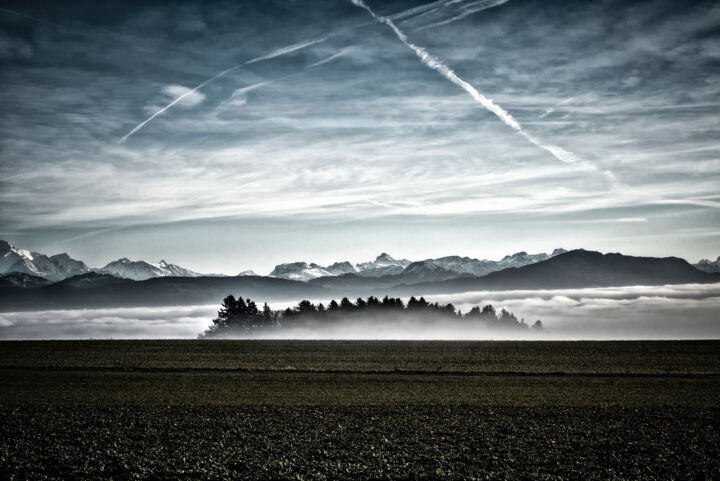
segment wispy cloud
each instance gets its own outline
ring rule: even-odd
[[[163,88],[163,93],[173,98],[181,97],[183,98],[180,104],[187,107],[193,107],[201,103],[205,100],[205,96],[202,92],[196,91],[190,91],[193,89],[179,85],[168,85]]]

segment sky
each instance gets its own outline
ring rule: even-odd
[[[557,247],[657,256],[680,256],[692,261],[720,256],[720,5],[713,1],[627,0],[585,1],[480,0],[402,1],[187,1],[61,2],[0,0],[0,237],[17,246],[50,254],[67,252],[95,267],[121,257],[174,262],[196,271],[232,274],[248,268],[266,274],[277,263],[303,260],[326,264],[341,260],[366,261],[383,252],[413,260],[450,255],[496,259],[516,251],[548,252]]]

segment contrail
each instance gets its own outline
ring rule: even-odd
[[[466,5],[459,14],[451,18],[426,25],[417,28],[416,30],[420,30],[448,24],[464,18],[477,12],[499,6],[508,2],[510,0],[482,0]]]
[[[571,163],[578,160],[575,155],[557,146],[545,144],[523,130],[519,122],[513,118],[511,114],[479,92],[471,85],[456,75],[454,71],[445,65],[438,59],[430,54],[423,48],[411,43],[405,33],[400,30],[391,19],[376,15],[372,9],[361,0],[350,0],[354,5],[364,9],[377,21],[390,27],[403,44],[412,50],[426,66],[438,72],[444,77],[467,92],[471,97],[485,108],[494,114],[507,125],[515,130],[528,141],[534,145],[545,150],[562,162]]]
[[[25,14],[21,12],[5,8],[0,7],[0,11],[4,12],[21,17],[27,18],[37,22],[46,24],[54,26],[56,26],[56,25],[52,23],[42,19]]]
[[[276,78],[262,81],[235,90],[229,99],[224,101],[216,107],[215,112],[219,112],[226,108],[227,105],[232,103],[233,100],[248,92],[258,89],[267,85],[270,85],[302,74],[311,69],[316,68],[334,60],[346,54],[349,49],[350,48],[346,47],[335,53],[312,64],[308,65],[306,69]]]
[[[164,107],[157,111],[148,118],[139,124],[119,140],[120,144],[126,141],[129,137],[143,128],[147,124],[155,118],[163,113],[175,105],[187,96],[195,92],[208,84],[234,70],[244,65],[245,64],[239,64],[223,71],[199,84],[176,98]]]
[[[443,6],[454,3],[457,3],[457,0],[438,0],[433,2],[409,9],[390,16],[394,20],[401,20],[406,18],[418,14],[418,16],[438,9]]]
[[[239,68],[259,61],[266,60],[302,49],[324,41],[328,38],[323,36],[322,38],[306,41],[277,49],[269,54],[255,58],[229,68],[204,81],[176,98],[171,102],[153,114],[148,118],[139,124],[119,140],[120,143],[125,142],[129,137],[137,132],[154,119],[178,103],[184,98],[202,88],[210,83]]]
[[[310,40],[302,42],[285,47],[280,48],[274,51],[269,54],[259,57],[255,58],[244,63],[244,65],[248,65],[256,62],[265,60],[289,53],[326,41],[328,37],[322,37],[322,38]]]
[[[309,65],[308,69],[314,68],[325,64],[345,55],[350,49],[349,47],[346,47],[328,57],[327,57]]]
[[[181,95],[146,119],[135,127],[120,139],[118,143],[123,143],[131,136],[140,130],[155,118],[174,106],[184,98],[230,72],[244,66],[290,53],[325,41],[331,36],[337,35],[337,33],[320,38],[306,41],[280,48],[269,54],[258,57],[247,61],[229,68],[204,81]],[[436,1],[400,12],[389,17],[395,19],[404,19],[417,14],[421,14],[443,6],[459,3],[465,0],[436,0]],[[7,10],[8,12],[21,15],[26,16],[17,12]]]

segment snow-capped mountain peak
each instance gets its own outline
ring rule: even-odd
[[[333,275],[322,267],[314,263],[309,264],[305,262],[299,261],[300,262],[295,262],[277,265],[270,274],[271,277],[302,281],[307,281],[315,278]]]
[[[52,281],[57,281],[77,275],[89,272],[90,268],[82,262],[73,259],[66,253],[53,255],[49,257],[39,253],[17,248],[5,241],[0,241],[0,274],[17,273],[21,273],[43,278]]]
[[[368,277],[378,277],[387,275],[400,274],[407,267],[411,264],[411,261],[404,259],[397,260],[388,254],[384,252],[377,256],[375,260],[370,262],[360,263],[356,265],[358,271],[358,275]]]
[[[347,261],[337,262],[325,267],[312,263],[296,262],[277,265],[269,276],[302,281],[307,281],[321,277],[331,277],[346,274],[354,274],[364,277],[378,277],[401,274],[420,279],[447,277],[462,275],[483,276],[492,272],[512,267],[520,267],[539,262],[564,253],[565,249],[557,248],[549,255],[545,253],[532,254],[522,251],[504,257],[499,261],[456,256],[451,256],[414,262],[404,259],[397,260],[384,251],[372,261],[358,263],[354,265]]]
[[[117,260],[118,261],[111,262],[101,269],[97,269],[97,272],[139,281],[157,277],[198,277],[200,274],[162,260],[156,263],[151,263],[143,260],[133,261],[125,257]]]
[[[340,262],[336,262],[328,266],[324,269],[332,275],[340,275],[350,273],[354,273],[358,272],[358,268],[347,261]]]
[[[255,271],[251,270],[244,270],[240,272],[239,272],[237,276],[239,277],[250,276],[260,276]]]
[[[398,274],[411,263],[407,260],[397,260],[386,253],[382,253],[373,261],[367,262],[354,265],[347,261],[336,262],[328,266],[323,266],[313,263],[301,262],[303,261],[281,264],[277,265],[270,274],[270,277],[274,277],[293,280],[306,281],[321,277],[336,276],[353,273],[361,276],[376,277],[392,274]]]
[[[720,273],[720,255],[714,262],[708,259],[704,259],[700,260],[697,264],[694,264],[694,267],[705,272],[712,273]]]
[[[450,256],[414,262],[404,259],[396,259],[384,251],[371,261],[354,264],[347,261],[341,261],[325,266],[301,261],[277,265],[269,276],[279,278],[302,281],[307,281],[322,277],[331,277],[352,274],[365,277],[380,277],[390,275],[406,274],[410,278],[435,278],[462,275],[483,276],[491,272],[513,267],[520,267],[545,260],[567,252],[563,249],[557,248],[549,255],[544,253],[532,254],[522,251],[503,257],[500,261],[482,260],[466,257]],[[153,263],[141,260],[133,261],[125,257],[109,263],[101,269],[91,269],[84,263],[74,259],[66,253],[62,253],[49,256],[35,252],[17,248],[5,241],[0,240],[0,275],[13,273],[38,277],[54,282],[78,275],[93,272],[135,280],[144,280],[156,277],[197,277],[203,275],[164,260]],[[708,272],[720,272],[720,258],[716,261],[703,260],[695,266]],[[257,276],[254,271],[242,271],[238,276]]]

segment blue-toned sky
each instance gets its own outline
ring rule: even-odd
[[[56,2],[0,1],[0,239],[49,254],[65,251],[96,266],[120,257],[165,259],[199,271],[232,273],[251,268],[264,273],[281,261],[365,261],[383,251],[412,260],[454,254],[493,259],[518,250],[535,252],[577,247],[639,255],[676,255],[693,260],[720,255],[720,10],[718,2],[626,1],[447,0],[429,3],[367,0],[366,7],[350,1]]]

